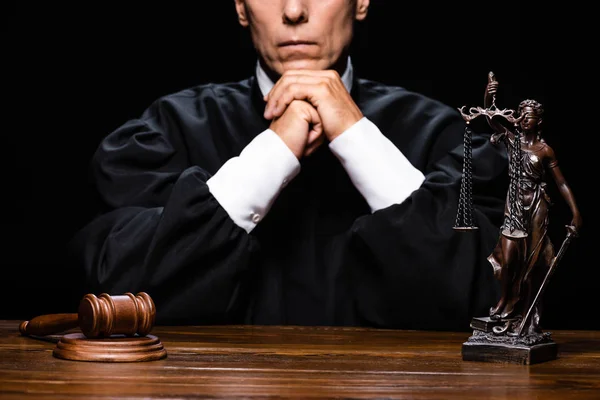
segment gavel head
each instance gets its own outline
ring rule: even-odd
[[[130,336],[137,334],[141,336],[147,335],[154,326],[156,312],[154,302],[147,293],[141,292],[136,295],[127,292],[123,295],[111,296],[105,293],[98,296],[89,293],[83,297],[79,305],[78,314],[79,327],[84,335],[89,338],[99,338],[119,334]]]

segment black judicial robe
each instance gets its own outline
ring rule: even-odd
[[[426,177],[426,182],[405,201],[373,213],[326,144],[310,157],[301,160],[301,172],[284,189],[267,215],[250,234],[236,225],[208,190],[206,182],[230,158],[238,155],[253,138],[270,126],[263,116],[264,104],[255,77],[240,82],[201,85],[157,99],[139,118],[127,122],[103,139],[92,161],[92,172],[103,206],[98,216],[78,232],[69,245],[78,267],[84,270],[89,292],[114,294],[143,291],[150,293],[157,306],[157,324],[268,324],[364,326],[412,329],[467,330],[471,316],[485,315],[498,298],[498,288],[487,259],[498,237],[505,197],[506,158],[500,148],[490,144],[487,136],[475,135],[473,139],[475,217],[480,230],[465,232],[454,231],[462,169],[464,122],[456,109],[407,90],[355,78],[352,95],[359,107]]]

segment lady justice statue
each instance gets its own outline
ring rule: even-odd
[[[553,149],[542,139],[543,106],[535,100],[524,100],[519,104],[516,118],[513,110],[496,108],[495,101],[498,85],[495,75],[490,71],[484,97],[484,108],[472,106],[467,114],[463,108],[459,109],[468,126],[472,119],[484,114],[493,133],[490,138],[492,143],[506,145],[509,163],[509,183],[503,223],[497,243],[488,258],[501,287],[501,298],[491,309],[487,317],[473,319],[471,326],[474,330],[473,334],[463,346],[463,360],[518,362],[528,364],[556,358],[557,349],[549,334],[541,331],[540,322],[542,305],[540,300],[549,280],[572,238],[577,236],[582,220],[574,196],[561,171]],[[548,234],[551,200],[546,187],[551,177],[572,212],[572,219],[561,247],[556,252]],[[468,201],[470,194],[461,194],[462,200],[459,213],[469,209]],[[477,227],[461,225],[464,218],[457,217],[456,229],[472,229]],[[470,152],[465,148],[465,165],[470,165]],[[470,175],[470,169],[464,168],[465,175]],[[462,192],[471,187],[467,183]],[[463,177],[468,183],[469,177]]]

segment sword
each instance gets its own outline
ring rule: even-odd
[[[544,291],[550,278],[554,273],[561,259],[573,238],[577,236],[576,230],[573,226],[567,225],[567,233],[558,252],[553,259],[550,266],[534,299],[519,327],[516,336],[521,336],[523,328],[525,327],[533,311]]]

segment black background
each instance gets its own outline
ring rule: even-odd
[[[232,0],[203,1],[194,6],[163,5],[113,6],[104,3],[69,6],[19,4],[5,9],[3,20],[2,93],[2,220],[0,291],[0,318],[26,319],[43,313],[75,312],[80,296],[76,276],[64,264],[64,244],[88,219],[92,199],[87,169],[89,159],[102,137],[130,118],[136,117],[157,97],[198,84],[243,79],[254,71],[255,59],[248,32],[238,25]],[[524,98],[534,98],[543,103],[546,109],[544,136],[556,152],[562,169],[576,196],[585,223],[581,235],[570,246],[545,294],[546,307],[543,325],[551,329],[598,329],[600,324],[592,306],[597,303],[595,293],[600,276],[594,245],[594,189],[597,160],[594,120],[598,115],[590,85],[595,79],[587,63],[586,46],[590,41],[577,12],[529,3],[527,7],[502,3],[456,5],[374,0],[367,20],[359,25],[352,52],[355,70],[363,77],[395,84],[432,96],[452,106],[481,105],[488,71],[494,71],[500,83],[498,107],[515,108]],[[551,217],[551,235],[558,248],[571,217],[568,209],[554,190],[555,205]]]

